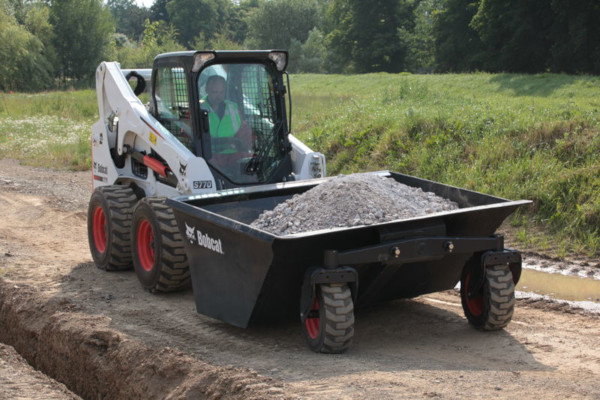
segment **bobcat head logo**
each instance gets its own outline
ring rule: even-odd
[[[187,165],[182,165],[184,164],[178,163],[180,164],[180,168],[179,171],[182,176],[186,176],[186,173]]]
[[[186,224],[188,223],[185,223],[186,231],[186,236],[190,243],[194,243],[195,237],[195,227],[193,226],[191,227]]]

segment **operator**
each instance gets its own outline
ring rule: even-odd
[[[200,100],[201,108],[207,111],[212,142],[212,150],[215,161],[220,164],[220,160],[227,162],[226,158],[232,159],[232,157],[220,157],[217,155],[232,155],[241,151],[250,152],[252,145],[252,134],[248,125],[242,120],[236,103],[225,99],[226,89],[226,79],[219,75],[211,75],[206,82],[206,96]],[[235,139],[239,139],[242,149],[235,145]],[[233,140],[228,141],[228,138]]]

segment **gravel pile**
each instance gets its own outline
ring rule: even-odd
[[[302,194],[296,195],[272,209],[264,212],[250,225],[278,235],[284,235],[315,230],[373,224],[457,209],[456,203],[417,188],[410,187],[385,177],[369,174],[355,174],[344,176],[338,176]]]

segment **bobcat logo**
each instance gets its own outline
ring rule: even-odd
[[[186,237],[190,244],[196,244],[207,249],[217,253],[223,255],[225,254],[223,250],[222,243],[221,239],[216,239],[207,234],[202,233],[200,230],[195,228],[195,226],[190,226],[185,222],[186,233]]]
[[[186,176],[187,165],[182,165],[184,164],[178,163],[180,164],[180,168],[179,171],[182,176]]]
[[[186,236],[190,243],[193,244],[195,241],[196,236],[195,231],[195,227],[193,226],[191,227],[186,224],[188,223],[185,223],[186,231]]]

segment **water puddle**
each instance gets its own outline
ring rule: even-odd
[[[520,291],[531,292],[542,295],[546,295],[553,298],[571,301],[590,301],[600,303],[600,281],[596,280],[558,274],[548,273],[524,268],[519,282],[516,289]]]

